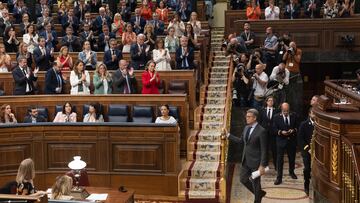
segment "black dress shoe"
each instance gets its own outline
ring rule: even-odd
[[[274,183],[274,185],[280,185],[282,183],[282,179],[276,179]]]
[[[296,177],[295,173],[290,173],[291,178],[293,179],[297,179],[297,175]]]
[[[304,191],[305,192],[308,197],[309,195],[309,188],[305,188]]]

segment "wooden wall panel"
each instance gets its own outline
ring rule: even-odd
[[[143,171],[158,173],[165,172],[162,171],[163,165],[163,149],[162,145],[158,144],[143,144],[145,145],[137,144],[127,144],[113,143],[112,148],[113,162],[112,171],[126,171],[130,172]]]
[[[9,171],[13,171],[11,172],[17,171],[20,162],[25,159],[30,157],[31,153],[31,145],[29,144],[20,144],[16,145],[9,145],[1,146],[0,149],[0,171],[4,172]]]

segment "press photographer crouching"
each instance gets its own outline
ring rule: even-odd
[[[254,73],[254,69],[247,69],[245,65],[248,61],[249,56],[246,54],[241,54],[237,61],[237,64],[235,68],[232,76],[233,88],[233,101],[235,105],[242,107],[248,107],[249,105],[249,91],[250,93],[249,81],[251,77]]]
[[[255,66],[259,64],[264,65],[265,65],[262,53],[263,52],[259,49],[255,49],[253,53],[250,55],[249,60],[246,66],[247,69],[255,70]]]
[[[242,40],[238,38],[232,37],[234,38],[231,38],[227,46],[226,52],[226,56],[227,55],[233,54],[235,58],[236,57],[240,56],[241,53],[246,53],[246,47],[243,40]]]
[[[286,90],[289,83],[289,78],[290,74],[289,70],[285,67],[285,63],[281,62],[278,66],[274,67],[274,68],[270,76],[270,80],[267,86],[268,90],[267,89],[268,94],[272,94],[274,96],[276,103],[274,106],[278,107],[281,103],[286,102]]]

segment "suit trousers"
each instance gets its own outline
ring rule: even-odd
[[[302,151],[302,156],[304,165],[304,169],[303,170],[304,176],[305,186],[309,187],[311,175],[311,155],[307,152],[306,151]]]
[[[268,156],[269,158],[271,153],[271,155],[275,169],[276,169],[277,163],[277,151],[276,138],[276,134],[275,136],[272,132],[268,131]]]
[[[261,199],[261,176],[257,178],[250,181],[251,173],[258,170],[258,168],[251,168],[246,165],[246,160],[244,159],[243,161],[241,170],[240,175],[240,181],[247,189],[253,193],[255,197],[255,201],[253,202],[258,202],[260,203]]]
[[[282,179],[283,173],[284,155],[286,150],[288,156],[289,164],[289,173],[293,173],[295,168],[295,164],[296,148],[297,145],[296,140],[295,138],[291,138],[287,140],[284,140],[284,138],[281,138],[277,137],[277,177],[278,179]],[[286,142],[286,144],[283,143]]]

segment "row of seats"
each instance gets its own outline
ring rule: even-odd
[[[107,112],[108,112],[107,116],[103,115],[105,120],[109,122],[123,122],[144,123],[153,123],[156,116],[160,116],[160,109],[152,106],[132,106],[120,104],[109,104]],[[169,115],[172,116],[179,122],[180,117],[180,113],[178,107],[174,106],[169,106]],[[38,113],[43,116],[47,120],[49,119],[49,115],[47,107],[38,107]],[[89,108],[89,104],[82,105],[82,111],[83,117],[88,112]],[[61,112],[64,106],[61,105],[55,105],[55,112]],[[100,103],[99,111],[104,113],[104,107]],[[77,107],[73,105],[73,111],[77,113]]]

